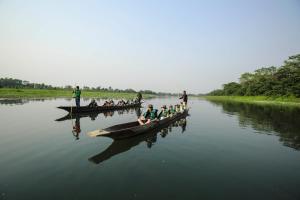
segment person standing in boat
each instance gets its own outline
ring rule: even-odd
[[[75,99],[76,106],[77,108],[80,107],[80,102],[81,90],[79,89],[79,85],[78,87],[77,85],[75,90],[73,90],[73,96]]]
[[[137,101],[140,103],[142,99],[142,95],[141,92],[138,92],[137,97]]]
[[[188,97],[185,90],[184,92],[183,90],[183,93],[181,97],[179,98],[182,99],[185,107],[187,106]]]

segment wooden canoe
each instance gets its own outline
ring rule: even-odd
[[[100,112],[98,113],[108,111],[119,110],[131,108],[141,107],[141,103],[135,103],[131,104],[122,106],[101,106],[93,107],[85,106],[81,106],[77,108],[76,106],[62,106],[56,108],[62,109],[68,112],[77,113],[83,113]]]
[[[136,121],[122,124],[115,125],[102,130],[97,130],[87,133],[92,137],[100,136],[109,137],[116,140],[121,139],[132,137],[141,134],[154,130],[160,129],[188,115],[188,109],[187,109],[182,112],[180,112],[176,114],[171,117],[168,117],[158,121],[152,121],[151,123],[143,125],[138,125],[140,124]]]

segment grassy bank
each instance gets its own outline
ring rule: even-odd
[[[203,98],[208,99],[206,100],[221,101],[230,101],[246,103],[259,104],[279,105],[290,106],[295,106],[300,107],[300,98],[290,97],[277,97],[257,96],[205,96]]]
[[[46,98],[57,97],[55,98],[62,97],[72,97],[72,90],[64,90],[36,89],[18,89],[4,88],[0,88],[0,98]],[[113,92],[103,91],[84,91],[83,89],[81,97],[86,98],[104,98],[122,99],[120,98],[129,99],[133,99],[136,97],[136,93]],[[155,97],[154,95],[144,94],[143,95],[144,98],[148,98]]]

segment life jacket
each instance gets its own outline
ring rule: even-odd
[[[161,116],[163,117],[167,117],[169,113],[170,112],[166,109],[163,111],[162,112]]]
[[[146,119],[155,120],[153,119],[157,118],[157,114],[158,110],[157,109],[153,109],[152,111],[147,110],[144,114],[144,116]]]

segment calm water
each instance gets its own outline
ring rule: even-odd
[[[135,120],[139,110],[133,110],[80,117],[59,121],[54,121],[65,116],[67,112],[54,108],[60,105],[70,105],[71,101],[63,99],[51,100],[30,101],[22,100],[8,101],[0,100],[0,199],[137,199],[262,199],[300,199],[300,110],[288,108],[267,107],[239,104],[210,102],[196,99],[190,101],[190,116],[168,128],[158,133],[151,133],[123,141],[113,141],[108,138],[89,138],[86,133],[93,130],[110,126],[119,123]],[[146,102],[158,105],[176,103],[176,99],[154,99]],[[73,126],[78,127],[72,134]]]

